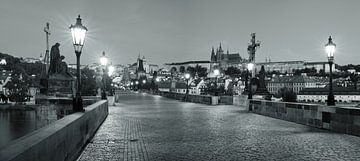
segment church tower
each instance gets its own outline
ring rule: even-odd
[[[211,61],[210,59],[211,63],[213,62],[216,62],[215,52],[214,51],[214,47],[212,47],[211,56]]]

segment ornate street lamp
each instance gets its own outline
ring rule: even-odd
[[[76,20],[76,21],[75,25],[71,25],[70,28],[72,36],[74,48],[77,59],[77,84],[76,95],[73,102],[73,110],[76,111],[84,111],[82,102],[81,93],[81,86],[80,67],[80,57],[84,43],[85,37],[87,30],[87,28],[86,27],[82,25],[80,16],[80,14]]]
[[[251,76],[252,78],[251,74],[249,74],[249,82],[248,89],[249,91],[248,95],[248,99],[252,99],[252,93],[251,80]],[[253,63],[249,63],[247,66],[249,73],[252,73],[252,72],[254,65]]]
[[[101,99],[105,100],[107,99],[106,92],[106,79],[105,81],[106,73],[106,67],[108,62],[108,58],[105,56],[105,52],[103,50],[102,56],[100,58],[100,64],[101,64],[103,68],[102,71],[103,71],[102,80],[103,88],[101,94]]]
[[[185,74],[186,84],[187,85],[186,88],[187,86],[186,93],[185,101],[187,101],[188,94],[189,92],[189,81],[190,77],[191,77],[189,73],[187,73]]]
[[[333,43],[331,35],[330,37],[329,35],[328,42],[325,46],[326,51],[328,55],[329,68],[330,72],[329,77],[329,91],[327,103],[328,106],[332,106],[335,105],[334,95],[333,93],[332,76],[332,66],[334,59],[334,54],[336,46],[337,45]]]

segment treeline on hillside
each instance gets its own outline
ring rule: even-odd
[[[6,84],[10,91],[25,91],[22,89],[27,89],[31,86],[40,87],[39,83],[42,76],[42,71],[46,66],[39,61],[32,63],[24,62],[22,58],[15,57],[4,53],[0,53],[0,59],[6,59],[6,64],[0,66],[0,70],[12,71],[12,81]],[[96,95],[98,86],[96,82],[96,72],[88,68],[81,69],[82,89],[84,95]],[[75,76],[75,69],[69,69],[71,73]],[[21,94],[19,93],[15,93],[17,94],[13,94],[15,98]],[[18,101],[23,102],[22,99]],[[112,82],[108,82],[109,85]],[[108,79],[105,80],[109,81]],[[20,78],[21,75],[21,80]]]

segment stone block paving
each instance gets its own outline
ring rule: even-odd
[[[80,157],[79,160],[89,161],[108,160],[149,160],[147,152],[142,135],[141,134],[140,123],[138,120],[130,119],[123,118],[118,120],[115,120],[110,116],[102,126],[99,131],[94,138],[91,143],[89,143]],[[115,123],[119,121],[119,123]]]
[[[272,118],[267,117],[247,112],[244,108],[233,106],[210,106],[192,103],[186,103],[155,96],[143,94],[135,94],[133,95],[124,95],[116,106],[110,106],[109,116],[99,129],[92,142],[88,144],[78,159],[80,161],[117,160],[202,160],[258,160],[273,161],[334,160],[360,160],[360,137],[331,132]]]

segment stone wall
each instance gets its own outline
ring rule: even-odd
[[[232,105],[233,105],[233,96],[221,96],[220,95],[219,104]]]
[[[249,104],[248,97],[247,95],[234,95],[233,98],[233,105],[241,106],[246,107],[248,107]]]
[[[205,104],[211,105],[214,101],[212,100],[212,96],[195,95],[191,95],[189,94],[186,100],[187,102],[191,102]],[[177,93],[169,92],[159,92],[159,96],[160,95],[167,98],[175,99],[185,101],[186,94]]]
[[[114,99],[114,103],[117,102],[119,102],[120,99],[118,98],[121,97],[121,95],[124,95],[133,94],[133,92],[128,90],[115,90]]]
[[[250,102],[249,111],[259,114],[276,118],[289,121],[306,125],[318,128],[326,129],[337,132],[360,136],[360,108],[352,107],[344,107],[328,106],[316,104],[293,103],[283,102],[274,102],[262,100],[251,100]]]
[[[45,127],[35,131],[25,136],[11,142],[6,146],[0,150],[0,160],[3,161],[67,161],[75,160],[86,144],[94,135],[97,130],[108,115],[108,103],[106,100],[102,100],[86,107],[84,112],[78,112],[67,116]]]

